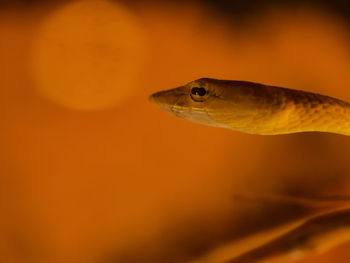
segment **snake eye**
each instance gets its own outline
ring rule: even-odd
[[[206,94],[206,90],[205,89],[201,87],[202,88],[197,87],[193,87],[191,91],[192,95],[197,95],[202,97],[203,96]]]
[[[198,102],[202,102],[206,100],[208,97],[208,93],[207,89],[206,89],[202,87],[193,87],[191,90],[191,97],[194,101]]]

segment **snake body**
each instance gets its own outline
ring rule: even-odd
[[[327,96],[304,91],[266,85],[244,81],[221,80],[206,78],[201,78],[185,85],[171,90],[161,91],[151,95],[150,100],[163,109],[181,118],[207,125],[221,127],[252,134],[269,135],[316,131],[350,135],[350,103]]]
[[[304,91],[266,85],[244,81],[237,81],[202,78],[176,88],[155,93],[150,96],[150,100],[164,110],[186,120],[212,126],[221,127],[252,134],[267,135],[287,134],[301,132],[326,132],[346,135],[350,135],[350,103],[327,96]],[[278,233],[278,237],[257,246],[257,247],[238,254],[236,244],[224,246],[196,261],[201,263],[218,262],[257,262],[285,256],[289,259],[302,256],[311,252],[327,250],[341,243],[349,240],[350,218],[350,207],[328,212],[305,219],[293,226],[283,234]]]

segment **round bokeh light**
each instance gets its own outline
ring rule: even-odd
[[[123,7],[118,4],[102,0],[96,1],[90,0],[70,3],[53,13],[44,23],[38,33],[34,46],[32,61],[32,67],[36,89],[43,96],[65,107],[83,110],[92,110],[108,108],[117,105],[130,96],[136,88],[139,71],[143,60],[144,50],[144,39],[135,18]]]

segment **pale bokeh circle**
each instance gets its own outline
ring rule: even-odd
[[[116,3],[102,0],[89,0],[70,3],[53,13],[43,24],[39,31],[33,48],[32,67],[36,89],[43,96],[63,106],[83,110],[91,110],[108,108],[117,105],[130,96],[136,88],[139,71],[142,64],[144,52],[144,39],[135,18],[122,6]]]

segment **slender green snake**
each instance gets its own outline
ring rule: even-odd
[[[266,85],[244,81],[237,81],[202,78],[177,88],[158,92],[151,95],[149,100],[164,110],[181,118],[194,122],[212,126],[227,128],[233,130],[252,134],[267,135],[273,135],[303,132],[326,132],[346,135],[350,135],[350,103],[327,96],[304,91]],[[236,249],[222,248],[226,252],[220,253],[216,256],[215,252],[195,262],[207,263],[214,262],[256,262],[284,255],[292,259],[297,254],[326,250],[350,239],[348,232],[350,228],[350,208],[345,208],[329,212],[304,219],[288,231],[273,240],[241,254]]]
[[[227,128],[233,130],[252,134],[271,135],[316,131],[350,135],[350,103],[331,97],[304,91],[271,86],[243,81],[220,80],[207,78],[201,78],[178,88],[157,92],[150,96],[150,100],[164,110],[186,120],[212,126]]]

